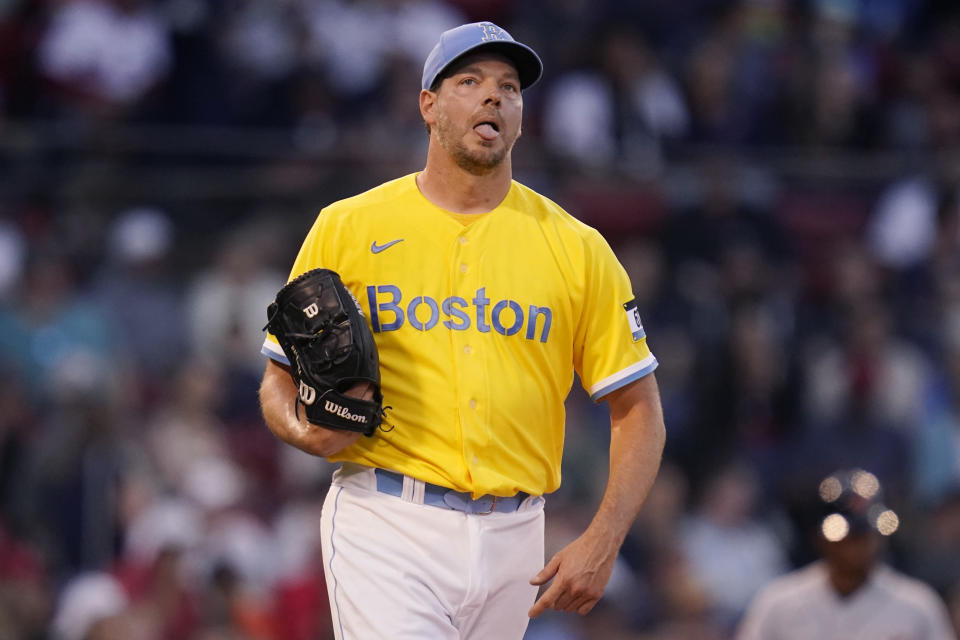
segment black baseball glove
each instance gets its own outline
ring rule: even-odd
[[[336,272],[325,269],[314,269],[301,275],[283,287],[267,309],[268,321],[266,327],[276,338],[290,363],[290,373],[299,389],[297,402],[304,404],[307,420],[313,424],[372,435],[381,424],[384,414],[378,355],[374,339],[356,299],[344,285]],[[358,383],[369,383],[373,389],[373,399],[367,400],[347,396],[345,392]]]

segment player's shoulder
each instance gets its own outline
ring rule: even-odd
[[[605,242],[599,231],[572,215],[560,205],[550,198],[521,183],[514,180],[513,196],[519,200],[518,207],[531,215],[536,216],[541,224],[549,224],[576,236],[589,243],[600,242]]]
[[[793,605],[804,600],[821,591],[826,584],[826,575],[822,562],[818,561],[775,578],[761,589],[756,597],[756,601],[763,604],[769,608],[776,608],[783,605]]]
[[[886,592],[891,597],[913,608],[924,610],[937,607],[941,601],[935,590],[926,583],[902,573],[886,565],[882,565],[875,570],[875,584]]]
[[[321,211],[322,215],[329,217],[337,217],[362,214],[363,212],[378,209],[385,205],[407,196],[416,189],[415,174],[409,174],[383,183],[358,194],[336,201],[328,205]]]

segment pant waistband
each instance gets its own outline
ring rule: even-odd
[[[460,492],[444,487],[408,478],[399,473],[379,468],[375,470],[377,492],[404,498],[404,479],[423,485],[422,504],[446,509],[455,510],[470,514],[484,515],[495,512],[506,513],[516,512],[531,495],[523,492],[510,497],[501,497],[490,495],[485,495],[475,499],[467,492]],[[419,503],[419,491],[414,490],[409,497],[411,501]]]

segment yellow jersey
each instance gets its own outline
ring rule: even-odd
[[[485,494],[509,496],[521,491],[540,496],[559,488],[564,437],[564,403],[576,373],[593,400],[654,371],[658,362],[649,350],[627,275],[603,237],[545,197],[514,181],[503,202],[486,214],[455,214],[439,208],[421,195],[413,173],[322,209],[305,239],[291,271],[291,278],[318,266],[334,270],[361,303],[379,350],[384,405],[390,405],[382,430],[329,458],[390,470],[478,496]],[[274,337],[268,334],[262,352],[277,361],[289,364]]]

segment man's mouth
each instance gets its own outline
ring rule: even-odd
[[[487,141],[495,140],[500,135],[499,126],[495,121],[482,121],[474,126],[474,129],[480,137]]]

